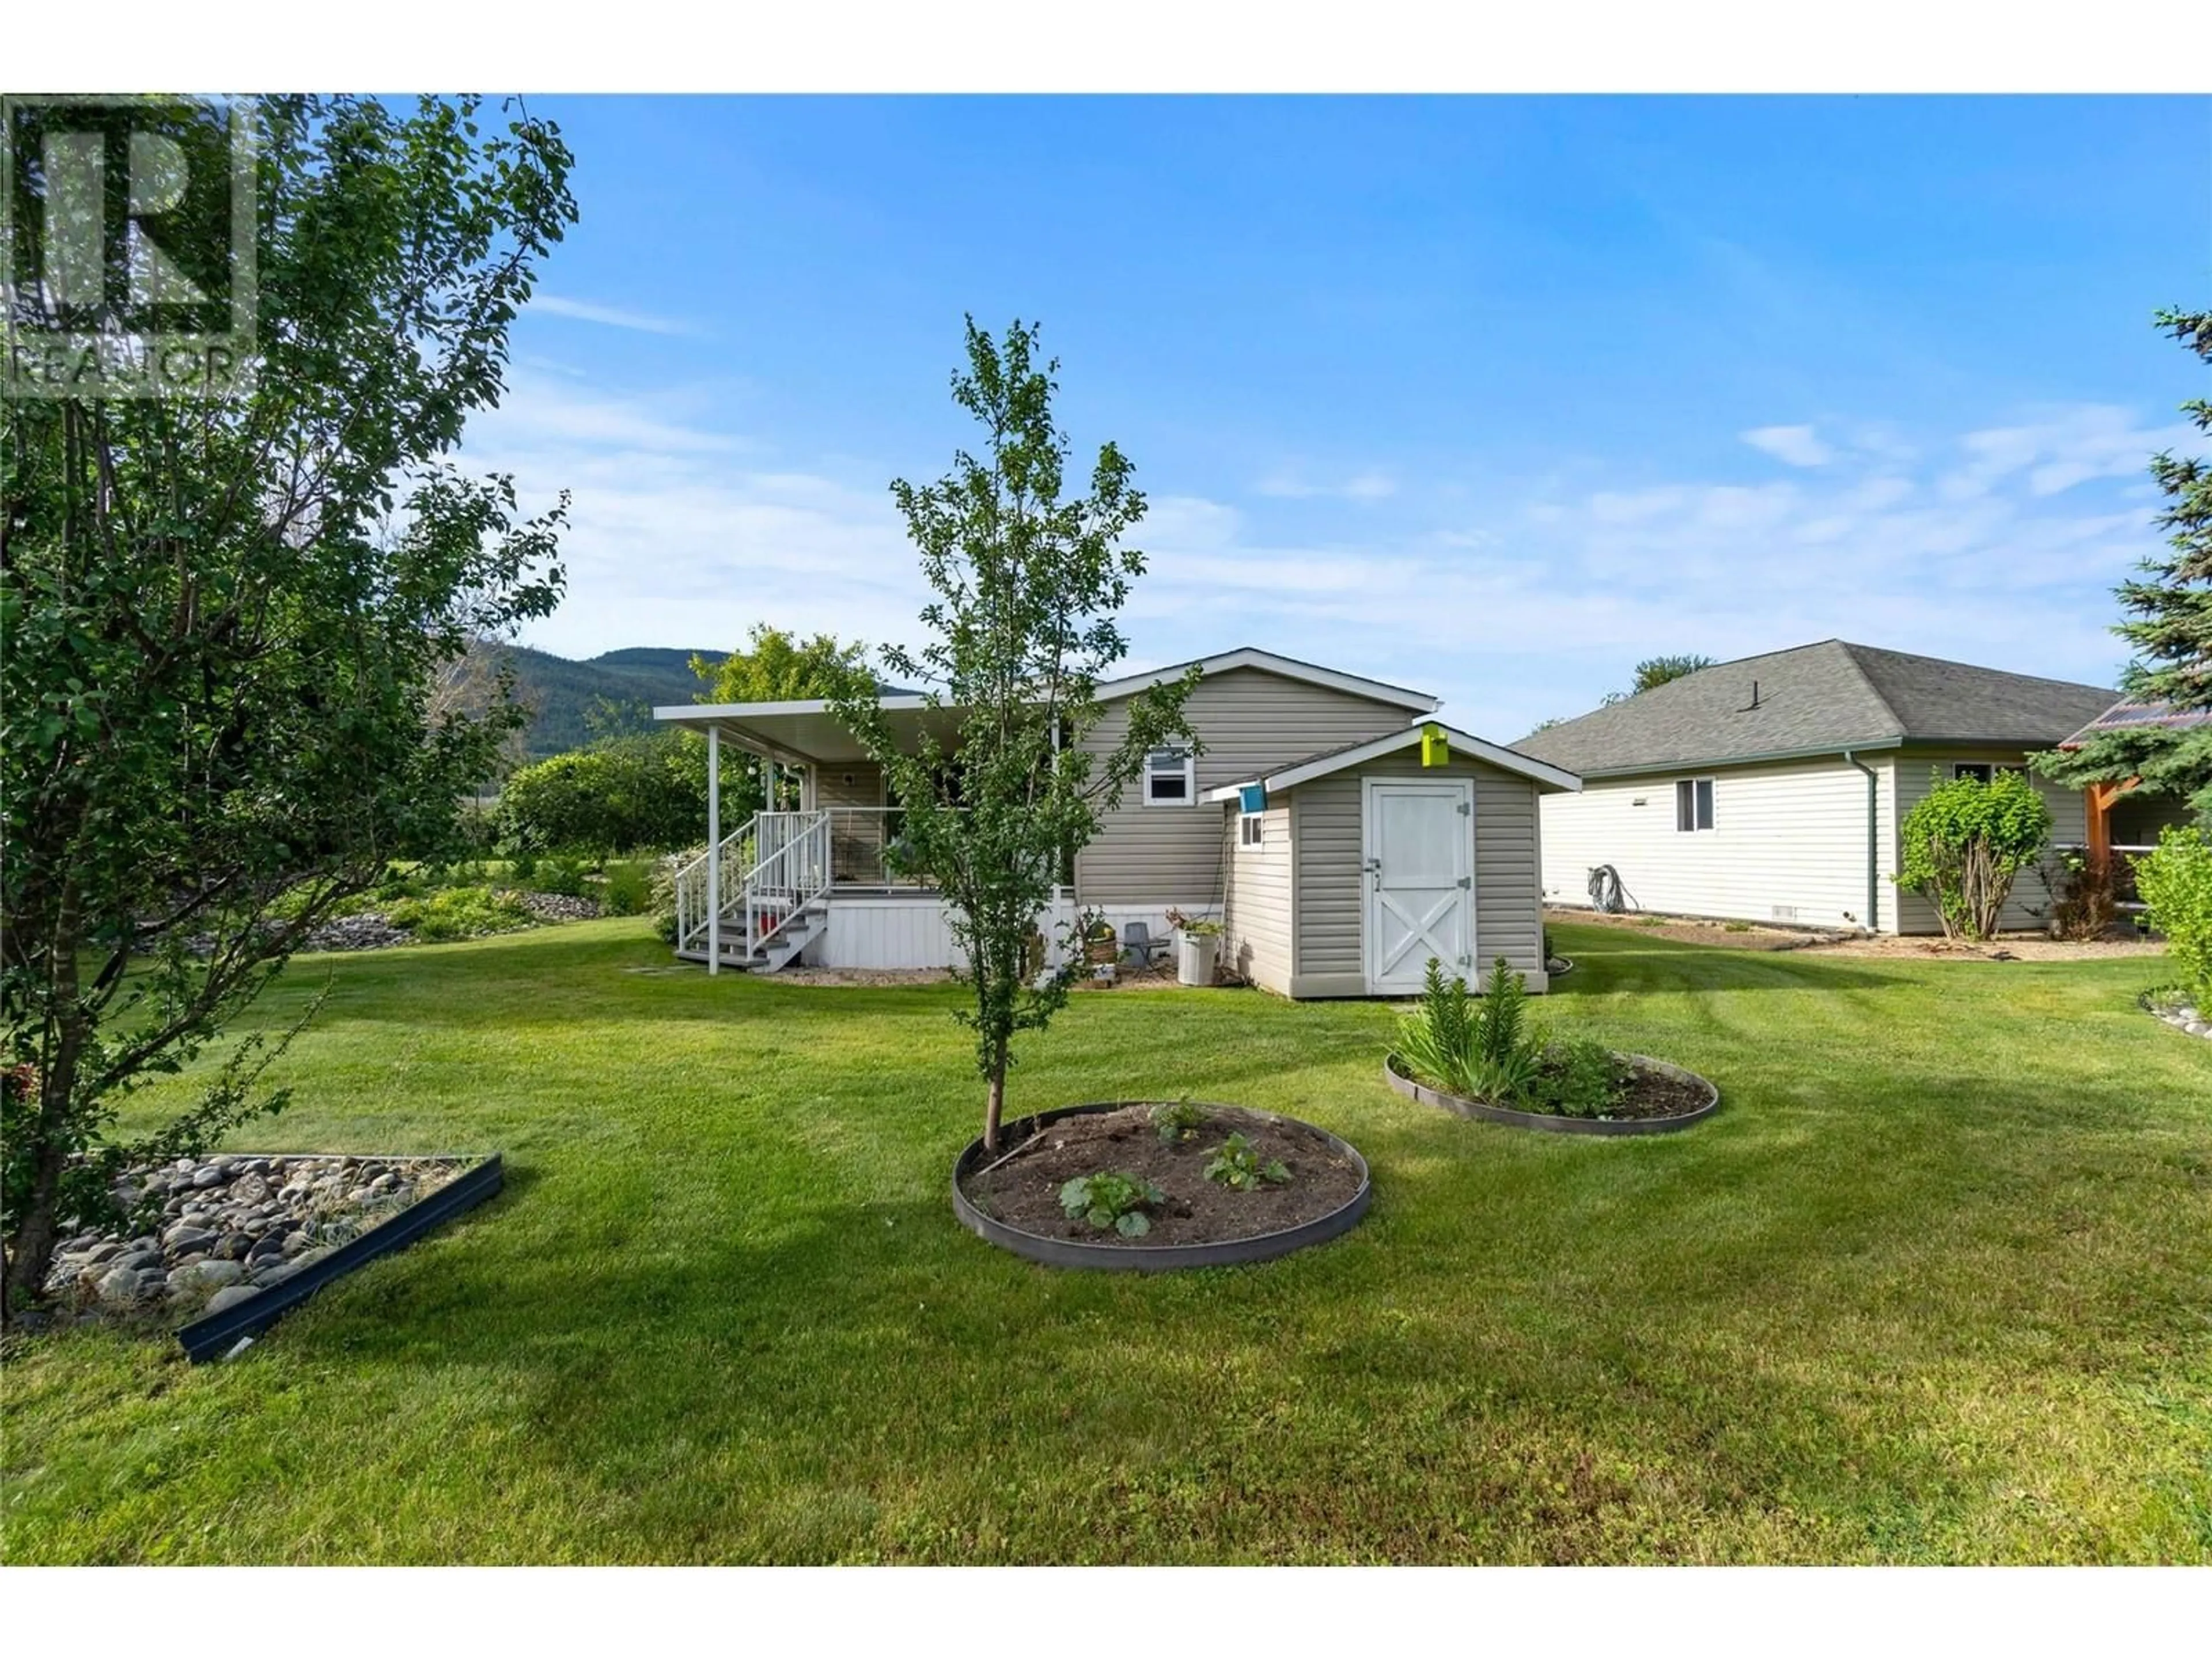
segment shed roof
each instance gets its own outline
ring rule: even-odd
[[[1278,766],[1268,773],[1208,790],[1206,799],[1212,803],[1236,799],[1243,787],[1264,783],[1270,793],[1287,790],[1309,780],[1338,772],[1418,744],[1424,736],[1424,726],[1412,726],[1402,731],[1347,744]],[[1581,781],[1571,772],[1451,727],[1439,726],[1448,743],[1455,752],[1532,780],[1541,788],[1560,791],[1578,791]]]
[[[1935,742],[2029,749],[2053,746],[2112,703],[2116,691],[1831,640],[1715,665],[1523,738],[1514,748],[1589,777]]]

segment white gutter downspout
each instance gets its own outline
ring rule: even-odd
[[[1878,774],[1856,758],[1853,751],[1846,749],[1843,756],[1847,763],[1862,772],[1867,779],[1867,929],[1869,933],[1878,932],[1879,913]]]

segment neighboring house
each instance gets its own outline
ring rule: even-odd
[[[2187,802],[2171,793],[2142,787],[2138,778],[2116,775],[2087,785],[2082,791],[2086,811],[2084,848],[2091,863],[2112,869],[2116,896],[2123,910],[2142,909],[2135,890],[2134,860],[2154,849],[2163,829],[2192,823],[2195,815]],[[2109,732],[2157,729],[2177,732],[2212,724],[2212,710],[2182,710],[2166,702],[2125,700],[2113,705],[2057,746],[2063,750],[2079,750],[2094,738]]]
[[[1515,749],[1582,775],[1582,791],[1543,800],[1543,890],[1547,903],[1589,907],[1595,868],[1612,866],[1631,908],[1770,923],[1911,933],[1939,932],[1939,919],[1923,897],[1896,885],[1901,820],[1938,780],[2022,768],[2027,754],[2051,748],[2111,705],[2117,694],[2105,688],[2040,678],[1833,641],[1715,665],[1528,736]],[[2084,843],[2087,816],[2081,793],[2034,777],[2052,813],[2057,844]],[[2006,927],[2037,927],[2050,895],[2033,874],[2019,882],[2001,920]]]
[[[1253,982],[1295,998],[1395,994],[1418,989],[1430,955],[1472,976],[1499,954],[1545,989],[1536,853],[1538,793],[1577,787],[1570,772],[1425,720],[1438,706],[1434,696],[1248,647],[1206,659],[1185,713],[1200,747],[1158,750],[1076,860],[1051,915],[1039,919],[1048,936],[1085,911],[1164,937],[1170,909],[1223,920],[1223,964]],[[942,968],[957,954],[941,899],[899,860],[898,812],[882,774],[822,701],[659,708],[656,719],[706,732],[715,767],[754,757],[773,775],[798,774],[797,810],[768,813],[726,833],[710,828],[710,852],[678,872],[678,956],[770,971],[793,962],[843,968]],[[1102,684],[1104,718],[1085,744],[1102,752],[1119,743],[1133,694],[1186,672],[1181,665]],[[884,696],[880,703],[895,735],[913,744],[925,729],[949,737],[957,719],[915,696]]]

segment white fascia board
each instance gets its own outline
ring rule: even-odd
[[[1431,695],[1306,663],[1255,648],[1247,647],[1223,653],[1101,684],[1096,690],[1098,702],[1110,702],[1180,677],[1195,665],[1204,676],[1249,667],[1424,713],[1432,713],[1442,705],[1440,700]]]
[[[825,698],[793,701],[724,704],[690,704],[653,707],[653,714],[655,720],[698,726],[765,717],[822,714],[832,712],[833,704]],[[879,698],[879,707],[889,711],[917,711],[930,706],[922,696],[909,695]]]
[[[1419,744],[1423,727],[1415,726],[1364,744],[1260,777],[1217,787],[1206,793],[1206,800],[1217,803],[1237,799],[1242,788],[1253,782],[1263,782],[1271,794]],[[1446,726],[1442,729],[1453,751],[1565,792],[1580,792],[1581,780],[1577,775]]]

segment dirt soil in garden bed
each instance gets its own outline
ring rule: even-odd
[[[1040,1134],[1007,1148],[1018,1155],[963,1182],[966,1196],[987,1216],[1034,1235],[1130,1248],[1225,1242],[1289,1229],[1334,1212],[1353,1198],[1361,1182],[1358,1169],[1311,1127],[1235,1107],[1214,1108],[1193,1137],[1174,1146],[1163,1145],[1148,1115],[1149,1103],[1115,1111],[1066,1118],[1045,1126]],[[1152,1212],[1150,1233],[1134,1241],[1064,1214],[1057,1198],[1066,1181],[1103,1171],[1127,1172],[1154,1182],[1166,1194],[1166,1201]],[[1291,1180],[1243,1193],[1205,1178],[1203,1171],[1213,1152],[1231,1133],[1243,1133],[1252,1141],[1261,1165],[1279,1158],[1291,1171]]]
[[[1607,1119],[1637,1121],[1683,1116],[1699,1109],[1708,1103],[1708,1091],[1700,1085],[1638,1066],[1634,1067],[1623,1095],[1610,1104],[1603,1115]]]

